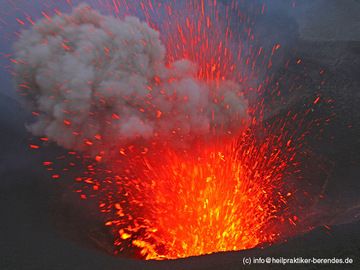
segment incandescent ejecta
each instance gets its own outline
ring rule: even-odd
[[[206,20],[206,32],[201,32],[201,24],[192,24],[189,18],[185,24],[194,39],[189,44],[196,53],[208,56],[208,47],[216,48],[218,54],[211,55],[208,66],[194,57],[173,53],[169,44],[174,45],[176,33],[167,32],[162,41],[159,32],[135,17],[116,18],[102,15],[86,5],[80,5],[69,15],[57,13],[54,17],[47,17],[34,24],[30,29],[22,31],[15,45],[15,79],[24,101],[36,117],[27,127],[36,136],[42,136],[75,153],[77,161],[90,163],[75,181],[81,186],[76,189],[82,199],[90,198],[97,201],[99,211],[104,214],[104,224],[112,235],[114,252],[146,259],[172,259],[224,251],[247,249],[266,243],[273,243],[289,235],[298,220],[289,202],[295,197],[293,185],[284,179],[296,166],[297,142],[287,127],[287,118],[279,121],[269,128],[253,115],[253,110],[245,97],[241,78],[227,81],[217,68],[233,72],[235,68],[228,64],[233,56],[221,42],[209,45],[213,36],[200,45],[196,43],[211,27],[210,17],[204,15],[205,10],[200,6],[200,13]],[[215,76],[203,76],[208,72],[204,67],[217,72]],[[69,162],[69,166],[76,169],[75,163]],[[53,173],[53,178],[58,179],[61,175]],[[60,174],[69,171],[65,167]]]

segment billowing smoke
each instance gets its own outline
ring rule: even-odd
[[[237,131],[247,119],[247,103],[238,84],[230,81],[203,81],[197,78],[197,66],[187,60],[180,60],[173,63],[166,63],[166,51],[159,37],[159,33],[135,17],[127,17],[123,20],[100,14],[85,5],[80,5],[69,15],[61,15],[41,20],[30,29],[23,31],[15,45],[15,55],[18,63],[15,67],[17,85],[23,91],[26,102],[38,115],[33,123],[29,124],[28,128],[34,135],[45,136],[66,148],[83,151],[89,148],[94,153],[137,140],[160,140],[174,143],[187,142],[192,138],[202,136],[215,136]]]

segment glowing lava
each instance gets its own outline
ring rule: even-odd
[[[115,244],[120,252],[136,246],[140,256],[146,259],[171,259],[206,254],[215,252],[248,249],[264,243],[271,243],[282,237],[282,229],[297,220],[287,210],[287,201],[291,194],[291,188],[284,179],[288,166],[293,162],[292,147],[283,147],[275,137],[269,137],[259,143],[245,131],[239,141],[218,142],[212,145],[197,144],[193,149],[179,152],[167,149],[158,152],[162,154],[155,157],[146,154],[130,167],[134,169],[117,176],[117,183],[122,199],[117,201],[114,196],[101,207],[111,209],[115,217],[107,222],[117,235]]]

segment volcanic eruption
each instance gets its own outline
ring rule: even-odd
[[[15,45],[15,78],[25,103],[32,111],[36,119],[26,127],[35,135],[54,142],[92,162],[87,171],[75,179],[83,185],[82,196],[86,198],[88,194],[97,194],[99,209],[104,215],[104,225],[109,227],[114,236],[114,252],[147,259],[172,259],[224,251],[247,249],[281,240],[292,234],[292,228],[299,220],[293,208],[296,192],[295,183],[288,180],[290,174],[295,180],[297,169],[297,148],[303,136],[293,136],[292,131],[287,129],[288,119],[296,119],[297,115],[289,113],[286,118],[270,126],[262,123],[260,105],[251,106],[247,98],[249,85],[243,77],[239,78],[232,62],[236,59],[222,41],[202,41],[202,34],[212,28],[211,16],[207,16],[203,5],[197,7],[206,24],[201,25],[202,20],[186,18],[184,30],[178,25],[177,29],[184,46],[174,44],[175,37],[167,35],[169,42],[164,45],[158,31],[149,23],[132,16],[117,18],[103,15],[86,5],[80,5],[68,15],[62,14],[44,18],[22,33]],[[175,46],[176,53],[169,52],[169,45]],[[214,58],[207,58],[214,47]],[[230,70],[233,75],[224,74]],[[189,46],[194,51],[186,51]]]

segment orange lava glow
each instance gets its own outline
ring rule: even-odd
[[[260,144],[251,136],[244,132],[239,140],[215,143],[211,146],[199,144],[186,151],[163,150],[156,158],[145,155],[139,159],[132,172],[128,171],[127,176],[117,176],[117,184],[121,194],[126,194],[119,202],[112,196],[103,208],[112,209],[113,218],[105,223],[112,228],[116,236],[115,245],[119,253],[134,246],[138,251],[139,257],[147,259],[172,259],[207,254],[215,252],[247,249],[266,243],[272,243],[280,238],[282,232],[280,228],[295,223],[297,217],[289,218],[287,202],[292,195],[290,187],[285,185],[284,176],[293,158],[289,153],[295,149],[288,147],[283,150],[276,137],[267,138]]]

